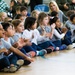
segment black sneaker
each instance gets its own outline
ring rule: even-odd
[[[50,53],[54,51],[54,47],[53,46],[49,46],[51,47],[46,48],[47,53]]]
[[[46,49],[47,53],[48,54],[52,52],[52,49]]]
[[[28,60],[24,60],[24,65],[28,65],[32,63]]]

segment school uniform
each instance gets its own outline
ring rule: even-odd
[[[59,47],[60,50],[63,50],[63,48],[61,48],[61,39],[59,39],[65,36],[65,34],[60,35],[59,34],[55,29],[53,35],[52,39],[47,38],[55,49],[56,51],[56,47]],[[43,26],[46,33],[50,33],[51,31],[51,27],[49,26]],[[43,31],[41,27],[39,25],[38,29],[40,33],[40,35]],[[56,35],[60,37],[58,38],[57,38],[54,36]],[[66,46],[65,45],[65,47],[66,47]],[[54,34],[55,34],[55,35],[54,35]],[[58,34],[58,35],[57,35],[57,34]]]
[[[14,64],[15,66],[17,59],[14,55],[6,56],[3,52],[1,53],[0,54],[0,70],[6,67],[10,66],[10,64]],[[0,39],[0,49],[6,48],[8,51],[11,47],[11,45],[7,42],[2,39]],[[15,59],[15,60],[14,61],[14,59]]]
[[[25,46],[20,49],[25,55],[27,52],[33,51],[35,52],[37,51],[33,48],[31,47],[33,46]],[[19,38],[24,38],[23,35],[23,33],[14,33],[16,34],[12,37],[15,42],[18,42]]]
[[[27,30],[27,29],[23,32],[23,36],[28,39],[30,39],[31,42],[35,44],[37,45],[35,46],[39,46],[41,49],[45,49],[49,47],[50,46],[52,46],[52,43],[51,42],[47,40],[45,36],[41,36],[38,30],[37,29],[31,30]],[[32,38],[32,36],[33,34],[34,38]],[[37,48],[37,50],[38,50],[38,49]]]
[[[49,26],[43,26],[44,29],[46,33],[50,33],[51,31],[51,27]],[[57,46],[53,43],[52,39],[51,39],[47,37],[46,36],[45,40],[50,41],[51,45],[56,49]],[[37,28],[40,34],[44,33],[43,32],[42,28],[40,26]]]
[[[56,30],[55,34],[57,38],[60,38],[61,40],[61,44],[65,44],[68,45],[72,44],[71,37],[71,31],[68,30],[66,34],[65,34],[61,32],[61,28],[57,28],[54,30]],[[57,35],[58,32],[59,35]],[[57,32],[57,33],[56,34],[56,32]],[[63,40],[63,38],[64,38],[64,39]]]

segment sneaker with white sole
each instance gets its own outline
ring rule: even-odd
[[[24,60],[23,59],[19,59],[17,62],[17,66],[18,65],[22,66],[24,64]]]
[[[45,49],[41,49],[43,50],[37,51],[37,55],[39,56],[43,56],[48,53],[47,52]]]
[[[72,43],[73,48],[75,48],[75,43]]]
[[[69,50],[73,49],[73,45],[68,45],[67,48]]]
[[[19,68],[18,67],[14,65],[14,66],[7,67],[3,69],[5,73],[6,72],[9,73],[13,73],[17,71]]]
[[[9,68],[11,67],[7,67],[2,70],[5,72],[9,72]]]
[[[10,73],[13,73],[17,71],[18,70],[17,66],[11,66],[9,70]]]

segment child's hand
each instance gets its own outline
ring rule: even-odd
[[[51,26],[52,29],[55,29],[55,26],[57,25],[53,24]]]
[[[17,48],[18,47],[18,43],[17,42],[13,44],[13,47]]]
[[[0,50],[0,53],[4,53],[6,56],[8,54],[8,50],[5,48],[4,48]]]
[[[46,33],[45,35],[46,37],[50,37],[50,33]]]
[[[18,48],[19,48],[19,49],[23,47],[23,44],[22,44],[18,42],[16,42],[13,46],[13,47]]]
[[[9,50],[3,54],[8,55],[12,52]]]
[[[2,48],[0,52],[8,53],[7,52],[9,51],[5,48],[3,48],[3,50]]]
[[[27,42],[26,44],[27,46],[31,46],[33,44],[31,42]]]
[[[29,39],[24,39],[25,44],[26,43],[30,41]]]
[[[18,44],[18,48],[22,48],[25,44],[24,39],[20,38],[17,43]]]
[[[64,28],[63,27],[61,31],[63,32],[61,33],[65,33],[69,30],[65,27]]]
[[[25,58],[31,62],[34,62],[34,59],[29,57]]]
[[[44,36],[46,35],[46,32],[44,30],[41,35]]]

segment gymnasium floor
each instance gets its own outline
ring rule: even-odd
[[[0,73],[0,75],[75,75],[75,49],[71,50],[67,50],[54,52],[50,54],[45,55],[45,57],[36,57],[34,62],[32,63],[28,66],[23,66],[20,70],[15,73]]]

